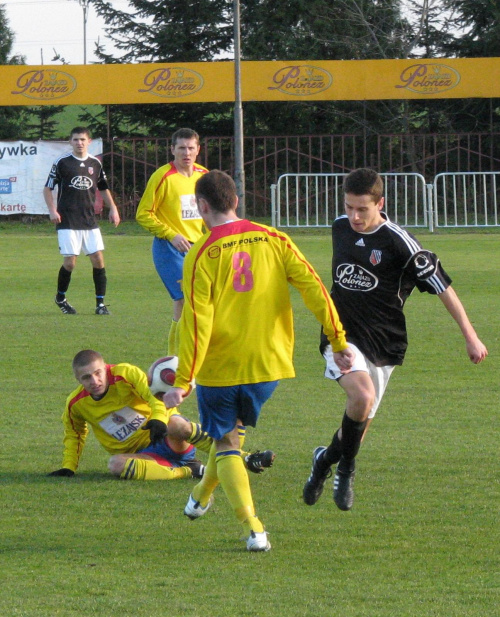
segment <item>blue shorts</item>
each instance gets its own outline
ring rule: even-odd
[[[182,287],[181,289],[183,264],[186,253],[181,253],[167,240],[154,237],[152,247],[152,254],[155,267],[161,279],[172,299],[175,301],[183,299]]]
[[[278,381],[272,381],[260,383],[220,387],[204,386],[197,384],[196,390],[201,426],[212,438],[217,440],[233,430],[239,419],[244,426],[256,426],[262,405],[268,400],[278,385]]]
[[[155,444],[151,444],[145,448],[136,452],[149,455],[161,464],[166,464],[173,467],[180,467],[185,466],[187,462],[194,460],[196,451],[194,446],[190,445],[184,452],[180,453],[176,452],[169,447],[166,440],[162,440]]]

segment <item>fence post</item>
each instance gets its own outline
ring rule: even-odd
[[[429,230],[432,234],[434,231],[434,197],[433,184],[426,184],[427,192],[428,216],[428,224]]]
[[[276,205],[277,207],[276,200],[277,184],[272,184],[270,188],[271,190],[271,225],[272,227],[276,227]]]

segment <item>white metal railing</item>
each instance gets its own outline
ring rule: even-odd
[[[498,226],[500,222],[499,209],[500,172],[460,172],[452,173],[448,172],[437,175],[434,180],[433,186],[434,208],[434,223],[436,227],[469,227]]]
[[[285,174],[279,177],[277,184],[271,186],[272,224],[279,227],[321,227],[330,226],[334,219],[344,212],[344,201],[342,188],[343,180],[347,174],[332,174],[328,173],[318,174],[309,173],[305,174]],[[384,208],[391,220],[403,226],[416,227],[428,227],[431,216],[428,211],[428,195],[424,177],[415,173],[383,173],[386,208]]]
[[[385,189],[385,210],[391,220],[405,227],[427,227],[431,232],[436,227],[472,227],[500,225],[499,203],[500,199],[500,172],[450,172],[437,175],[432,184],[426,184],[423,176],[416,173],[382,173]],[[285,174],[279,177],[277,183],[271,187],[272,225],[280,227],[329,227],[333,220],[344,212],[342,184],[346,174],[310,174]]]

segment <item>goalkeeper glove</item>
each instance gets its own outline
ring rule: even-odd
[[[154,419],[150,419],[142,428],[142,430],[150,430],[150,440],[153,445],[161,441],[166,437],[167,433],[167,428],[166,424],[162,421]]]
[[[60,469],[52,472],[47,475],[50,476],[69,477],[73,477],[75,474],[75,472],[67,468],[62,468]]]

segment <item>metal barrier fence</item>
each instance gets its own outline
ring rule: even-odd
[[[272,224],[279,227],[329,227],[336,217],[344,212],[344,202],[342,188],[343,179],[347,174],[326,174],[283,174],[278,180],[277,184],[271,186]],[[427,187],[423,176],[416,173],[380,173],[384,181],[385,210],[391,220],[403,226],[414,227],[429,227],[429,220]]]
[[[381,173],[385,189],[385,211],[391,220],[405,227],[426,227],[432,232],[435,227],[475,227],[500,225],[499,203],[500,199],[500,172],[457,172],[437,174],[432,184],[426,184],[424,177],[417,173]],[[283,174],[271,188],[272,225],[279,227],[329,227],[336,217],[344,212],[342,184],[346,174],[312,174]]]
[[[372,134],[368,131],[361,134],[244,137],[246,192],[246,212],[249,217],[270,217],[271,209],[269,186],[276,183],[282,174],[344,174],[356,168],[364,167],[404,174],[421,174],[429,182],[441,173],[468,171],[473,172],[500,172],[500,133],[454,134]],[[133,220],[138,203],[143,193],[148,179],[154,170],[171,159],[169,138],[144,138],[118,138],[104,142],[104,165],[115,197],[124,219]],[[210,169],[222,169],[234,176],[234,138],[228,137],[203,137],[198,162]],[[421,214],[417,224],[422,225]],[[417,206],[422,213],[422,203]]]
[[[458,173],[441,173],[435,177],[433,185],[434,211],[434,223],[436,227],[482,227],[499,225],[499,207],[500,173],[494,172],[462,172]]]

